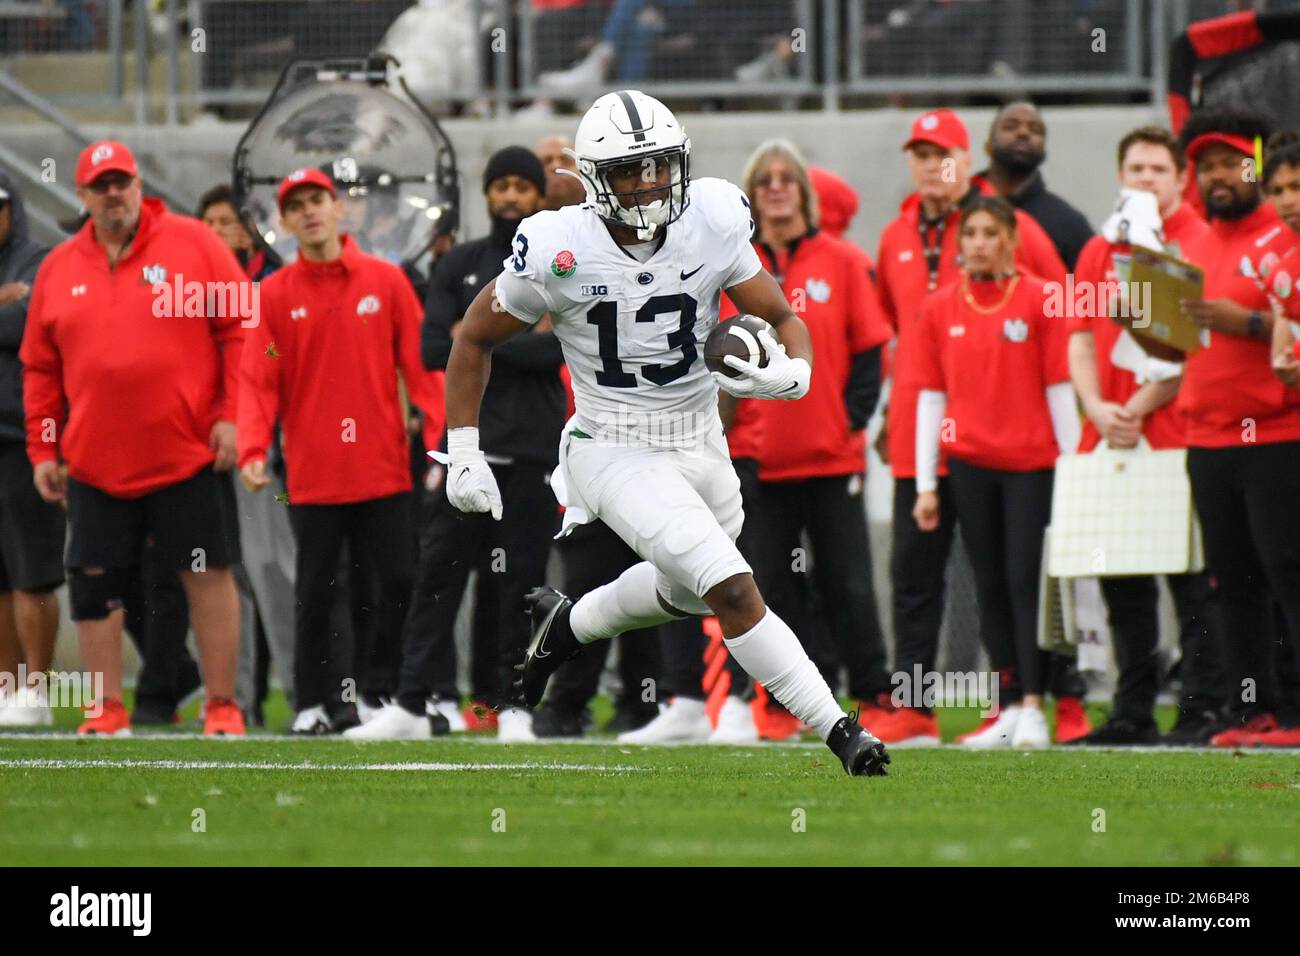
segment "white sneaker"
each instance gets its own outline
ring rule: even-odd
[[[535,742],[537,738],[532,729],[532,713],[519,708],[507,708],[498,712],[498,740],[505,742]]]
[[[618,742],[634,744],[701,743],[709,740],[713,730],[706,713],[704,701],[678,697],[674,697],[656,718],[642,728],[618,734]]]
[[[44,691],[39,688],[29,687],[20,689],[12,694],[0,694],[0,727],[53,726],[53,714]]]
[[[1049,746],[1050,740],[1046,719],[1041,709],[1030,707],[1023,707],[1011,740],[1011,748],[1016,749],[1041,749]]]
[[[318,705],[298,712],[291,727],[291,733],[297,735],[327,735],[332,733],[332,726],[324,705]]]
[[[362,725],[367,724],[391,705],[391,701],[385,697],[381,699],[381,705],[377,707],[369,705],[362,698],[358,698],[356,705],[357,709],[358,717]]]
[[[450,732],[465,732],[469,728],[457,702],[431,697],[426,702],[426,713],[433,715],[440,715],[447,720]]]
[[[590,91],[596,94],[605,81],[605,74],[614,54],[612,45],[602,42],[597,44],[583,60],[566,70],[545,72],[538,76],[538,85],[549,92],[560,94]]]
[[[372,709],[372,714],[368,720],[361,725],[346,730],[343,734],[345,738],[357,740],[411,740],[430,739],[433,735],[428,715],[414,715],[397,704],[390,704],[378,710]]]
[[[708,738],[708,743],[726,745],[750,745],[759,743],[759,736],[750,705],[736,696],[728,695],[719,713],[717,724]]]
[[[1003,709],[995,721],[982,731],[964,740],[961,745],[968,749],[981,750],[1010,748],[1017,724],[1024,709],[1020,706],[1012,706]]]

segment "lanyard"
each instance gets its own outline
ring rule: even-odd
[[[938,276],[945,229],[947,222],[947,214],[942,215],[936,220],[927,220],[922,213],[918,220],[919,229],[928,273],[928,291],[934,291],[938,285]],[[935,241],[931,245],[930,236],[932,228],[935,234]]]

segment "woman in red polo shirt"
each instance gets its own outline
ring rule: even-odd
[[[916,444],[917,496],[913,514],[921,531],[937,529],[940,519],[936,477],[941,442],[945,446],[958,523],[971,555],[977,585],[981,637],[1000,680],[999,718],[963,742],[973,749],[1045,747],[1050,741],[1042,707],[1047,675],[1047,654],[1037,647],[1038,592],[1043,534],[1050,517],[1054,464],[1059,454],[1073,451],[1079,439],[1079,420],[1067,362],[1067,337],[1064,321],[1045,316],[1045,280],[1016,270],[1014,253],[1018,231],[1013,207],[1000,198],[978,197],[964,208],[960,221],[961,276],[926,299],[920,318],[929,347],[919,359]]]

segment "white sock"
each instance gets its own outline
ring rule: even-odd
[[[737,637],[724,640],[724,644],[745,670],[794,715],[815,729],[823,740],[828,738],[833,727],[845,715],[818,669],[808,656],[794,633],[782,619],[768,607],[763,617],[752,629]]]
[[[598,640],[608,639],[628,631],[650,627],[676,619],[663,608],[658,599],[655,568],[648,562],[641,562],[624,571],[617,579],[586,594],[571,608],[569,624],[579,643],[586,644]]]

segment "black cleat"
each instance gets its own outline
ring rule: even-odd
[[[1211,737],[1230,726],[1224,714],[1213,709],[1195,710],[1185,710],[1181,708],[1175,725],[1169,732],[1161,736],[1158,741],[1161,745],[1186,747],[1201,746],[1209,746]]]
[[[855,713],[846,716],[836,723],[827,740],[827,746],[841,759],[847,773],[851,776],[885,776],[891,759],[883,743],[858,724]]]
[[[569,613],[575,602],[550,586],[532,589],[525,597],[525,603],[532,620],[532,640],[525,654],[523,663],[515,668],[521,675],[514,685],[517,696],[528,708],[536,708],[541,701],[550,677],[564,662],[576,656],[582,648],[569,626]]]
[[[1112,717],[1099,727],[1084,736],[1067,741],[1065,746],[1126,746],[1155,745],[1160,741],[1155,722],[1138,723],[1122,718]]]

